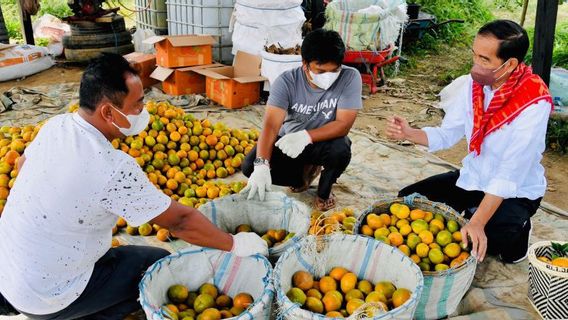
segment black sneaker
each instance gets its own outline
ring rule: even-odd
[[[525,222],[525,224],[522,229],[522,233],[518,243],[510,249],[510,251],[505,253],[501,253],[499,256],[502,261],[506,263],[510,263],[514,264],[519,263],[526,259],[528,255],[528,248],[530,243],[530,239],[532,231],[532,225],[530,219]]]

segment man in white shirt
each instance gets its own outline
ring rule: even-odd
[[[545,147],[545,138],[548,120],[552,107],[551,97],[545,84],[523,61],[529,46],[529,41],[526,31],[516,23],[508,20],[497,20],[481,27],[473,43],[473,67],[470,75],[456,94],[460,98],[449,108],[440,127],[417,129],[411,128],[406,120],[396,116],[391,120],[387,129],[387,135],[394,139],[405,139],[428,147],[430,152],[450,148],[465,136],[469,146],[469,153],[462,161],[463,166],[460,170],[434,176],[402,189],[398,196],[404,196],[417,192],[434,201],[446,203],[459,212],[464,211],[469,223],[460,230],[465,243],[470,239],[473,253],[481,262],[487,253],[500,256],[501,260],[507,263],[521,262],[526,256],[531,228],[530,219],[536,212],[546,189],[544,169],[540,163]]]
[[[173,201],[153,185],[132,157],[112,147],[110,141],[115,138],[138,134],[148,125],[149,116],[143,105],[144,92],[140,79],[125,59],[116,54],[106,54],[90,63],[82,77],[80,91],[80,108],[77,113],[60,115],[52,118],[45,124],[18,162],[19,175],[6,204],[0,223],[0,296],[0,310],[9,308],[6,301],[23,314],[34,319],[120,319],[141,307],[137,302],[139,282],[144,271],[157,260],[169,254],[163,249],[140,246],[125,246],[111,249],[111,230],[120,215],[131,225],[136,226],[149,221],[169,229],[176,237],[197,245],[231,251],[237,255],[267,254],[266,242],[253,233],[244,233],[233,236],[218,229],[198,211]]]

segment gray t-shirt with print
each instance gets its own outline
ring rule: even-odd
[[[286,110],[287,115],[279,133],[280,136],[290,133],[318,128],[336,119],[336,109],[352,109],[357,110],[362,108],[362,100],[361,96],[362,84],[360,73],[352,67],[342,66],[339,77],[328,90],[311,87],[302,67],[289,70],[280,75],[271,86],[270,95],[267,104]]]

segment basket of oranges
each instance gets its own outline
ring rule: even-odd
[[[222,230],[234,234],[241,232],[255,232],[265,240],[269,248],[269,258],[276,261],[281,254],[295,243],[303,236],[307,234],[310,224],[310,210],[305,204],[292,198],[281,192],[267,192],[264,202],[257,199],[247,200],[247,194],[240,193],[216,199],[198,208],[210,221]]]
[[[140,296],[140,302],[148,320],[171,319],[219,319],[223,318],[240,319],[270,319],[274,294],[272,280],[272,268],[268,260],[260,255],[245,257],[238,257],[228,252],[207,248],[197,249],[193,247],[176,253],[159,260],[148,269],[139,284]]]
[[[528,296],[531,303],[543,319],[568,319],[568,306],[566,302],[568,298],[567,290],[568,286],[568,242],[560,242],[540,241],[530,246],[528,253],[529,267],[529,285]]]
[[[279,259],[274,272],[274,283],[276,291],[279,319],[322,319],[339,318],[360,319],[412,319],[422,291],[423,283],[423,276],[419,268],[411,260],[398,250],[376,240],[356,235],[335,233],[324,236],[307,236],[286,251]]]
[[[438,319],[446,316],[454,311],[470,286],[476,271],[476,261],[463,246],[460,229],[468,221],[446,204],[432,202],[416,193],[407,197],[387,199],[378,201],[360,215],[354,232],[374,238],[398,249],[418,265],[424,274],[424,288],[422,297],[415,314],[416,319]]]

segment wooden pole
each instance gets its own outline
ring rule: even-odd
[[[552,65],[552,56],[553,52],[554,38],[559,0],[538,0],[537,10],[536,15],[532,63],[533,72],[539,75],[548,86],[550,78],[550,73]]]
[[[33,33],[33,29],[32,25],[31,16],[25,12],[24,12],[21,2],[19,4],[19,9],[20,19],[22,24],[21,26],[22,34],[26,43],[27,44],[31,45],[35,45],[35,43]]]
[[[529,0],[523,0],[522,15],[521,13],[520,25],[523,26],[526,18],[527,8],[528,8]]]

